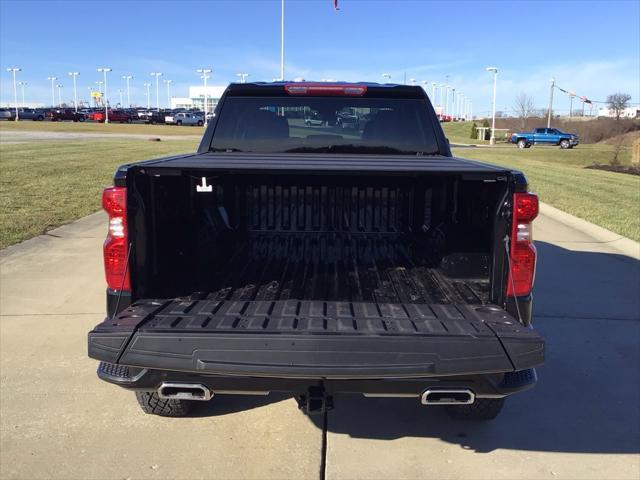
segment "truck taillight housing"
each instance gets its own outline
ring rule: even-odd
[[[128,256],[127,211],[126,202],[127,192],[126,187],[120,187],[115,186],[104,189],[102,197],[102,205],[109,217],[109,227],[107,237],[104,243],[103,250],[106,281],[110,289],[119,290],[130,290],[130,278],[127,264]]]
[[[512,232],[510,244],[510,268],[507,286],[507,296],[525,296],[530,294],[534,283],[537,252],[532,237],[532,221],[537,217],[539,209],[539,203],[537,195],[530,193],[515,193],[513,199],[513,215]]]

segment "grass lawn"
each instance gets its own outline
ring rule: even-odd
[[[472,122],[445,122],[440,124],[451,144],[488,144],[488,141],[473,139],[470,136]],[[475,124],[481,125],[480,121]]]
[[[34,131],[80,133],[99,133],[122,134],[159,135],[169,136],[178,135],[193,135],[201,137],[204,131],[204,127],[190,126],[156,125],[138,124],[129,124],[111,123],[107,124],[88,122],[56,122],[44,121],[40,122],[28,121],[0,121],[0,133],[14,131]]]
[[[124,163],[185,152],[195,151],[198,141],[177,140],[169,142],[150,142],[143,139],[127,140],[114,139],[92,140],[36,142],[0,145],[0,249],[42,233],[50,229],[94,212],[100,208],[100,194],[103,187],[110,185],[116,167]]]
[[[562,150],[556,147],[533,147],[522,151],[515,147],[477,148],[462,148],[454,149],[454,154],[461,157],[481,160],[518,169],[525,173],[531,185],[531,190],[538,193],[542,201],[562,210],[640,242],[640,176],[587,169],[583,167],[594,164],[607,164],[613,154],[613,146],[600,143],[591,145],[581,145],[574,149]],[[621,158],[622,164],[629,164],[631,156],[631,148],[623,148]]]

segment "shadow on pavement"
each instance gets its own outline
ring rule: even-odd
[[[538,370],[539,382],[534,389],[509,398],[501,415],[492,422],[476,423],[450,419],[440,407],[421,407],[416,399],[394,399],[366,398],[356,394],[335,397],[336,410],[329,413],[326,427],[329,432],[364,438],[387,440],[405,437],[423,437],[438,438],[476,452],[488,452],[498,449],[587,453],[640,453],[640,320],[640,262],[621,255],[572,251],[544,242],[537,242],[540,260],[537,275],[534,307],[535,327],[547,340],[546,364]],[[233,396],[221,395],[194,411],[195,416],[217,416],[260,407],[287,399],[295,406],[290,396],[273,394],[265,397]],[[320,430],[324,424],[321,416],[309,418]]]
[[[592,453],[640,453],[640,333],[640,262],[622,255],[572,251],[544,242],[537,242],[540,261],[537,274],[534,307],[535,327],[547,340],[546,364],[538,370],[539,382],[534,389],[509,398],[501,415],[494,422],[474,423],[450,419],[439,407],[421,407],[416,399],[375,399],[356,396],[342,396],[336,399],[336,410],[329,414],[327,427],[330,432],[346,434],[358,438],[391,439],[406,437],[431,437],[443,440],[477,452],[487,452],[497,449]]]

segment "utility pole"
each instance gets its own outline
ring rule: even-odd
[[[497,67],[487,67],[486,71],[493,73],[493,90],[492,113],[492,124],[490,140],[490,145],[495,145],[495,122],[496,104],[497,82],[497,75],[498,71]]]
[[[155,76],[156,82],[156,102],[157,112],[161,111],[160,110],[159,105],[159,77],[163,75],[162,72],[151,72],[151,76]]]
[[[20,71],[21,71],[21,69],[17,67],[12,67],[14,68],[7,68],[7,71],[13,73],[13,77],[14,97],[15,117],[15,121],[19,121],[18,103],[17,98],[17,94],[16,73]]]
[[[548,113],[547,124],[547,128],[550,128],[551,126],[552,111],[553,105],[553,99],[555,83],[555,78],[551,78],[550,92],[549,99]]]
[[[572,108],[573,100],[575,96],[576,95],[572,92],[569,94],[570,98],[570,106],[569,117],[571,120],[572,116]]]
[[[281,64],[280,81],[284,81],[285,70],[284,59],[284,22],[285,8],[285,4],[284,0],[281,0]],[[206,124],[206,108],[205,110],[205,126]]]

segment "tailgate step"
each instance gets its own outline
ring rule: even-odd
[[[295,376],[319,378],[356,378],[426,376],[504,372],[531,368],[543,362],[544,341],[536,332],[521,325],[501,308],[493,305],[475,306],[461,305],[393,304],[367,302],[188,300],[145,300],[131,306],[114,319],[107,319],[89,334],[89,356],[108,362],[140,367],[232,375],[275,376]]]

